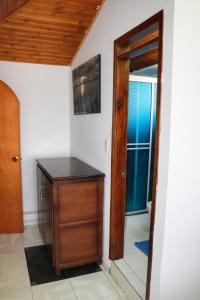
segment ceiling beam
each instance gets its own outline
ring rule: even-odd
[[[17,10],[25,4],[31,0],[1,0],[0,3],[0,21],[4,20],[7,17]]]

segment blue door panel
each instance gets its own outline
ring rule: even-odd
[[[148,170],[149,150],[144,150],[140,149],[142,150],[129,150],[127,153],[127,167],[126,190],[126,212],[135,211],[146,209],[147,186]]]
[[[151,91],[152,87],[151,83],[136,82],[130,81],[129,86],[129,96],[128,119],[128,143],[149,143],[150,131],[151,108]]]
[[[154,84],[154,99],[152,99],[152,83],[131,81],[129,83],[129,94],[128,117],[127,144],[127,167],[126,190],[126,213],[135,212],[146,209],[146,200],[151,201],[153,170],[154,148],[155,140],[156,118],[156,104],[157,84]],[[149,155],[150,147],[151,121],[152,123],[152,132],[151,157]],[[153,114],[151,119],[152,102],[154,106]],[[148,176],[148,167],[150,166],[150,176]],[[149,158],[151,158],[150,164],[149,163]],[[148,194],[148,200],[147,197],[147,192]]]

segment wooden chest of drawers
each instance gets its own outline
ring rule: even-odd
[[[51,255],[53,264],[57,273],[62,269],[89,263],[96,262],[100,264],[102,259],[102,231],[103,209],[103,196],[104,174],[74,158],[58,158],[56,159],[45,159],[37,160],[37,175],[38,197],[38,218],[40,231],[44,239],[45,244],[48,245]]]

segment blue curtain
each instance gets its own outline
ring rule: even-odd
[[[151,191],[150,186],[152,185],[153,161],[151,158],[151,163],[149,164],[151,126],[151,122],[153,122],[152,131],[152,151],[154,148],[154,140],[156,124],[155,125],[156,117],[156,110],[153,111],[153,118],[151,118],[152,98],[152,84],[148,83],[129,81],[129,98],[127,144],[127,170],[126,193],[126,212],[135,212],[146,209],[147,196],[149,201],[151,197]],[[156,92],[153,100],[156,108]],[[150,176],[148,176],[148,169],[150,165]],[[151,157],[153,158],[154,154],[151,150]]]

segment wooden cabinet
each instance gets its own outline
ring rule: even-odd
[[[45,159],[37,160],[37,174],[38,196],[38,216],[39,228],[45,243],[50,250],[52,261],[57,273],[62,269],[89,263],[96,262],[101,263],[102,257],[102,230],[103,208],[103,194],[104,174],[74,158],[60,158],[56,159]]]
[[[39,230],[44,240],[44,222],[43,205],[44,207],[43,200],[43,177],[41,169],[38,166],[37,169],[37,190],[38,208],[38,222]]]

